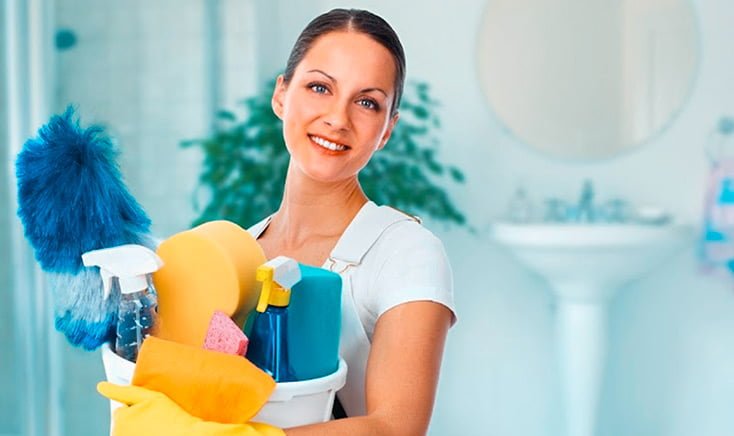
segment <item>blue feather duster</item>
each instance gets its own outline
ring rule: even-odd
[[[125,186],[116,160],[118,152],[100,126],[94,126],[84,129],[74,119],[74,110],[69,106],[62,115],[53,116],[49,122],[39,130],[37,138],[28,139],[16,159],[16,170],[18,189],[18,214],[24,226],[25,235],[35,250],[35,256],[44,271],[48,273],[48,283],[53,295],[57,330],[63,332],[72,344],[92,350],[114,337],[115,318],[119,294],[113,293],[107,301],[103,300],[101,279],[96,269],[82,266],[81,255],[87,251],[127,244],[140,244],[153,248],[154,244],[149,232],[150,220]]]

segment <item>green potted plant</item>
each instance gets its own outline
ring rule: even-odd
[[[269,82],[259,93],[243,101],[246,111],[243,120],[230,111],[219,111],[217,116],[220,126],[210,137],[181,142],[183,147],[199,146],[204,152],[203,170],[199,178],[199,186],[208,189],[210,196],[203,210],[197,205],[200,214],[193,225],[217,219],[226,219],[247,227],[277,210],[280,204],[289,158],[282,135],[281,122],[271,111],[271,98],[274,82]],[[408,82],[400,108],[400,118],[387,145],[376,154],[360,174],[360,181],[367,196],[378,204],[390,205],[411,214],[430,218],[435,221],[464,226],[467,221],[440,184],[448,180],[454,183],[464,183],[464,175],[458,168],[440,163],[436,157],[439,142],[435,134],[441,124],[437,112],[438,102],[431,97],[428,84],[421,82]]]

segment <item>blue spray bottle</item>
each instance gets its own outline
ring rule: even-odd
[[[249,343],[246,357],[255,365],[272,376],[276,382],[285,382],[297,380],[289,360],[287,340],[288,328],[288,308],[290,301],[291,289],[301,278],[300,270],[297,262],[282,255],[258,267],[255,279],[263,284],[249,337]]]
[[[341,325],[341,305],[342,279],[338,274],[321,268],[300,264],[301,280],[294,285],[289,307],[289,324],[288,341],[290,362],[300,381],[326,376],[336,371],[339,363],[339,349]]]

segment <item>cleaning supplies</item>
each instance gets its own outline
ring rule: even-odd
[[[204,349],[242,356],[246,354],[248,343],[248,339],[239,326],[234,323],[228,316],[217,309],[212,317],[203,345]]]
[[[255,306],[257,299],[255,270],[266,261],[263,250],[257,242],[247,231],[236,224],[228,221],[212,221],[172,236],[160,244],[157,251],[165,265],[152,276],[159,296],[159,323],[156,333],[158,337],[198,347],[202,347],[211,318],[216,310],[220,310],[242,327],[247,316]]]
[[[291,289],[301,278],[300,270],[297,262],[282,255],[258,267],[256,274],[256,280],[262,284],[261,291],[252,325],[249,348],[246,356],[251,362],[274,378],[276,382],[288,382],[297,380],[289,361],[288,354],[287,334],[288,330],[288,306],[290,302]]]
[[[290,364],[299,380],[307,380],[327,376],[337,370],[339,358],[339,342],[341,327],[341,303],[342,281],[339,274],[321,268],[300,264],[301,280],[293,286],[288,313],[288,349]]]
[[[103,299],[101,278],[94,269],[82,267],[81,255],[87,251],[126,244],[138,244],[153,248],[155,244],[149,234],[150,220],[126,188],[116,161],[117,151],[103,129],[97,125],[82,130],[78,120],[74,121],[74,110],[69,106],[63,115],[54,116],[38,131],[38,137],[27,140],[15,161],[18,191],[18,215],[24,227],[25,236],[33,247],[36,259],[47,276],[48,287],[52,293],[56,329],[64,334],[71,344],[90,350],[96,349],[103,343],[114,339],[119,292],[113,292],[108,300]]]
[[[230,424],[247,422],[262,408],[277,385],[272,378],[243,357],[208,350],[195,346],[177,343],[150,336],[145,340],[136,365],[132,380],[133,385],[161,392],[170,398],[189,413],[204,420]]]
[[[155,325],[157,309],[157,297],[156,292],[152,284],[151,275],[161,267],[162,262],[158,256],[148,248],[138,245],[130,244],[87,252],[82,255],[82,261],[86,267],[98,266],[103,283],[104,298],[107,299],[113,286],[118,286],[121,294],[116,332],[115,351],[118,355],[129,361],[135,362],[144,339],[151,334]]]

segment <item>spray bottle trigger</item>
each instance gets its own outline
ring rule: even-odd
[[[256,270],[256,281],[260,282],[262,283],[261,290],[256,309],[257,312],[263,312],[266,310],[269,303],[273,282],[274,270],[271,266],[263,265]]]

